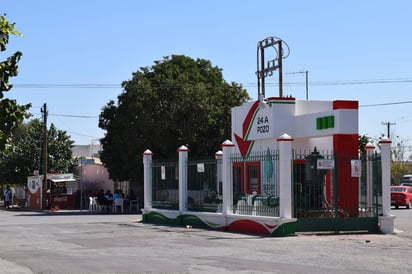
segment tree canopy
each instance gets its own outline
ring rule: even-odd
[[[122,83],[123,91],[118,97],[117,103],[110,101],[103,109],[99,118],[99,127],[106,131],[105,137],[101,141],[103,148],[101,160],[108,169],[111,178],[115,180],[137,180],[141,174],[138,169],[143,165],[141,155],[144,150],[149,149],[153,151],[158,158],[167,158],[176,157],[176,149],[182,145],[188,146],[192,155],[201,157],[214,155],[224,140],[231,138],[231,108],[240,105],[249,99],[248,93],[237,83],[229,83],[224,80],[221,69],[212,65],[210,61],[202,59],[195,60],[183,55],[173,55],[155,63],[150,67],[143,67],[138,71],[133,73],[131,79]]]
[[[22,55],[23,54],[18,51],[9,57],[4,61],[0,62],[0,136],[0,151],[4,152],[5,149],[14,128],[21,124],[23,120],[29,116],[26,111],[31,107],[31,104],[23,105],[18,105],[16,101],[12,99],[4,98],[4,93],[10,90],[12,86],[9,82],[10,77],[15,77],[18,73],[18,63]],[[4,15],[0,17],[0,52],[6,51],[6,45],[8,44],[10,35],[21,35],[20,32],[15,29],[15,24],[10,24]]]
[[[43,158],[43,124],[39,119],[34,119],[27,123],[21,125],[14,130],[11,144],[12,148],[9,153],[5,154],[0,157],[0,174],[3,183],[14,184],[23,184],[27,182],[27,177],[33,175],[34,170],[38,170],[44,173]],[[72,171],[76,161],[72,157],[72,149],[73,142],[65,131],[59,130],[52,124],[51,124],[47,134],[48,146],[48,173],[66,173]]]

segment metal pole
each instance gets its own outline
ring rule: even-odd
[[[83,198],[83,191],[82,174],[82,168],[83,164],[82,162],[82,158],[81,156],[80,165],[80,210],[82,213],[84,203]]]
[[[282,41],[280,40],[279,39],[278,44],[279,51],[278,56],[279,74],[279,97],[283,97],[283,83],[282,66],[282,60],[283,56],[282,49]]]
[[[264,49],[262,45],[262,43],[260,48],[261,50],[261,74],[262,72],[261,79],[261,93],[264,99],[265,97],[265,77],[264,56]]]
[[[308,100],[308,73],[307,69],[305,73],[306,77],[306,100]]]
[[[260,41],[257,48],[257,75],[258,83],[257,81],[258,93],[258,97],[260,96],[261,92],[261,72],[259,66],[259,57],[260,45]]]
[[[44,131],[43,136],[44,134],[43,143],[43,159],[44,163],[43,174],[44,174],[43,179],[43,189],[42,193],[43,193],[42,205],[42,209],[44,210],[46,206],[47,192],[48,183],[47,182],[47,168],[48,170],[47,163],[48,146],[47,139],[47,117],[48,113],[47,109],[47,105],[45,102],[41,111],[43,114],[43,129]],[[52,201],[49,201],[49,206],[51,206],[50,203]],[[51,192],[49,195],[51,199]],[[51,186],[50,188],[50,193],[51,191]]]

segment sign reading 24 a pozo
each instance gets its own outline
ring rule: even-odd
[[[266,107],[261,107],[258,101],[251,101],[232,109],[232,132],[238,147],[243,157],[247,156],[252,150],[255,141],[267,140],[268,144],[273,144],[273,140],[284,133],[293,133],[293,119],[295,111],[295,98],[279,98],[266,98]]]
[[[260,109],[258,108],[251,122],[250,127],[248,134],[248,139],[253,140],[258,140],[265,139],[274,138],[274,129],[275,125],[274,124],[273,113],[270,111],[266,109]]]

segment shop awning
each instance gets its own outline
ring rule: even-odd
[[[77,180],[72,178],[70,179],[51,179],[52,182],[73,182]]]

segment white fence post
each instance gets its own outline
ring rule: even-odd
[[[381,152],[382,174],[382,210],[383,216],[379,216],[380,224],[380,228],[383,233],[394,233],[394,222],[395,216],[391,215],[390,185],[391,177],[390,165],[391,159],[390,150],[391,140],[384,138],[379,143],[381,147]]]
[[[371,142],[367,143],[365,147],[366,153],[366,206],[369,210],[373,208],[373,161],[372,159],[374,152],[375,147]]]
[[[278,144],[279,148],[279,207],[279,217],[284,218],[292,218],[292,178],[291,174],[292,170],[292,143],[293,139],[285,133],[277,139]]]
[[[153,153],[151,151],[147,149],[143,154],[144,174],[144,209],[148,211],[151,207],[152,201],[152,158]]]
[[[215,153],[216,165],[217,163],[216,170],[216,175],[217,183],[216,188],[216,192],[220,197],[222,194],[220,190],[222,189],[221,183],[222,185],[222,160],[223,152],[220,150]]]
[[[189,150],[186,146],[182,146],[177,149],[177,151],[179,154],[179,210],[182,212],[187,210],[187,170],[188,152]]]
[[[233,202],[233,193],[232,188],[233,188],[231,180],[231,173],[232,171],[230,157],[234,148],[234,144],[231,141],[227,140],[221,145],[223,151],[222,160],[222,184],[223,200],[222,204],[223,210],[224,215],[233,214],[232,206]]]

